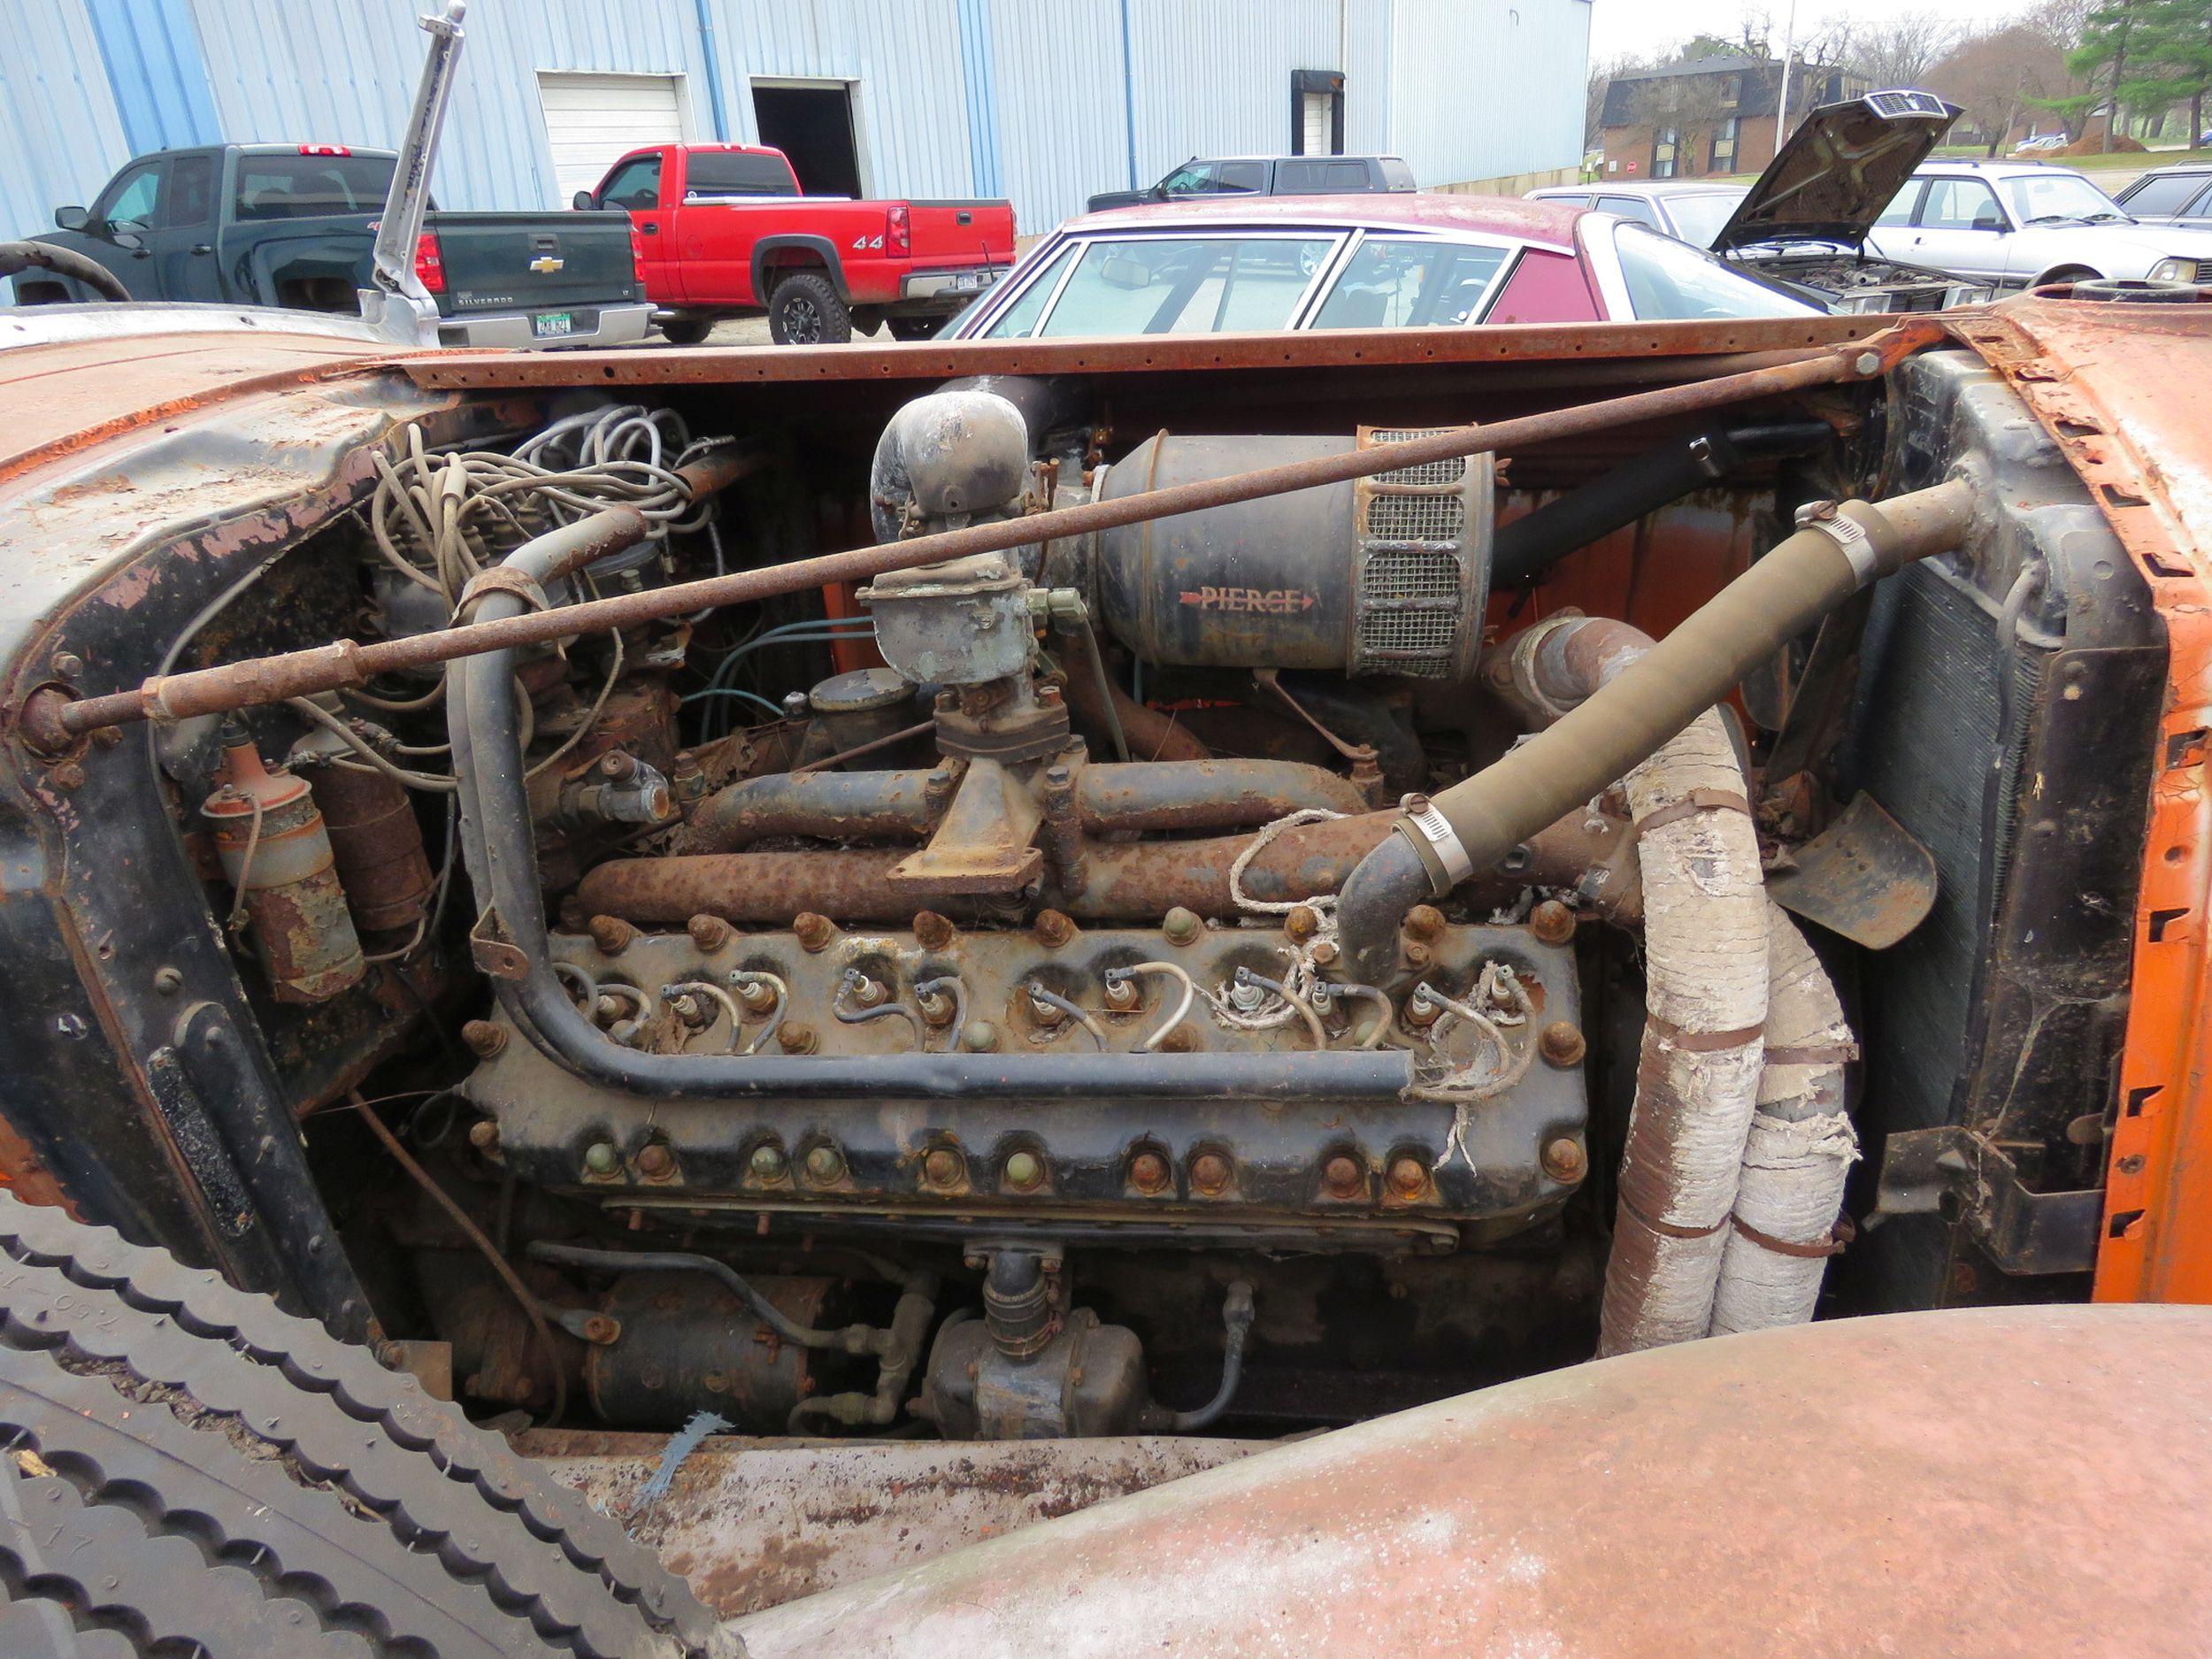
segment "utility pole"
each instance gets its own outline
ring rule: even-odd
[[[1778,102],[1774,149],[1778,155],[1788,135],[1787,117],[1790,99],[1791,65],[1793,54],[1796,0],[1791,0],[1786,15],[1781,70],[1781,82]]]

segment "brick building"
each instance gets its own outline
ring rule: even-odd
[[[1608,85],[1602,113],[1602,173],[1607,180],[1643,180],[1758,173],[1772,157],[1776,146],[1776,123],[1784,67],[1778,59],[1717,55],[1614,77]],[[1865,78],[1831,65],[1793,62],[1788,109],[1792,125],[1811,107],[1863,95],[1870,88]]]

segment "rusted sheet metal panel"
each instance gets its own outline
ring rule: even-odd
[[[575,351],[557,353],[447,351],[411,356],[401,366],[422,386],[442,389],[579,383],[651,385],[776,381],[935,380],[979,373],[1127,373],[1438,365],[1488,365],[1561,360],[1577,367],[1609,359],[1799,352],[1873,335],[1893,318],[1793,317],[1686,322],[1504,326],[1450,329],[1336,330],[1313,333],[1149,336],[1131,339],[885,343],[861,342],[830,349],[815,347],[720,347]],[[1684,367],[1697,377],[1766,365],[1763,362],[1722,365],[1702,360]]]
[[[1486,1655],[1736,1655],[2202,1654],[2212,1642],[2212,1513],[2202,1502],[2212,1471],[2212,1313],[2176,1308],[2001,1308],[1841,1321],[1686,1344],[1551,1372],[1348,1429],[738,1622],[753,1659],[1132,1655],[1178,1659],[1326,1653],[1460,1659]]]
[[[2028,298],[1951,326],[2010,381],[2081,473],[2146,581],[2170,636],[2169,676],[2136,921],[2136,942],[2118,1111],[2114,1123],[2094,1287],[2099,1300],[2212,1302],[2212,986],[2208,986],[2207,951],[2212,941],[2212,795],[2204,775],[2208,730],[2212,730],[2212,306],[2129,306]]]
[[[956,1549],[1240,1458],[1265,1446],[1260,1441],[1148,1437],[1029,1443],[807,1443],[712,1439],[681,1465],[667,1495],[639,1509],[638,1494],[657,1466],[667,1436],[549,1432],[526,1435],[520,1446],[548,1471],[657,1549],[713,1609],[733,1617],[936,1558]]]

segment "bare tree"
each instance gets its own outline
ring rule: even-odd
[[[2070,85],[2063,51],[2045,29],[2024,21],[1964,40],[1934,65],[1925,79],[1929,88],[1962,108],[1969,120],[1987,139],[1989,154],[1993,157],[2014,125],[2036,100],[2062,96]]]
[[[1863,74],[1877,88],[1920,87],[1958,40],[1958,30],[1949,19],[1933,12],[1908,12],[1881,22],[1865,25],[1855,30],[1841,63]]]

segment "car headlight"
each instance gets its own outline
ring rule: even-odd
[[[2193,283],[2197,279],[2198,262],[2193,259],[2170,257],[2155,264],[2148,273],[2148,280],[2154,281]]]
[[[1946,307],[1983,304],[1991,302],[1995,296],[1994,287],[1987,285],[1957,285],[1947,290],[1944,303]]]

